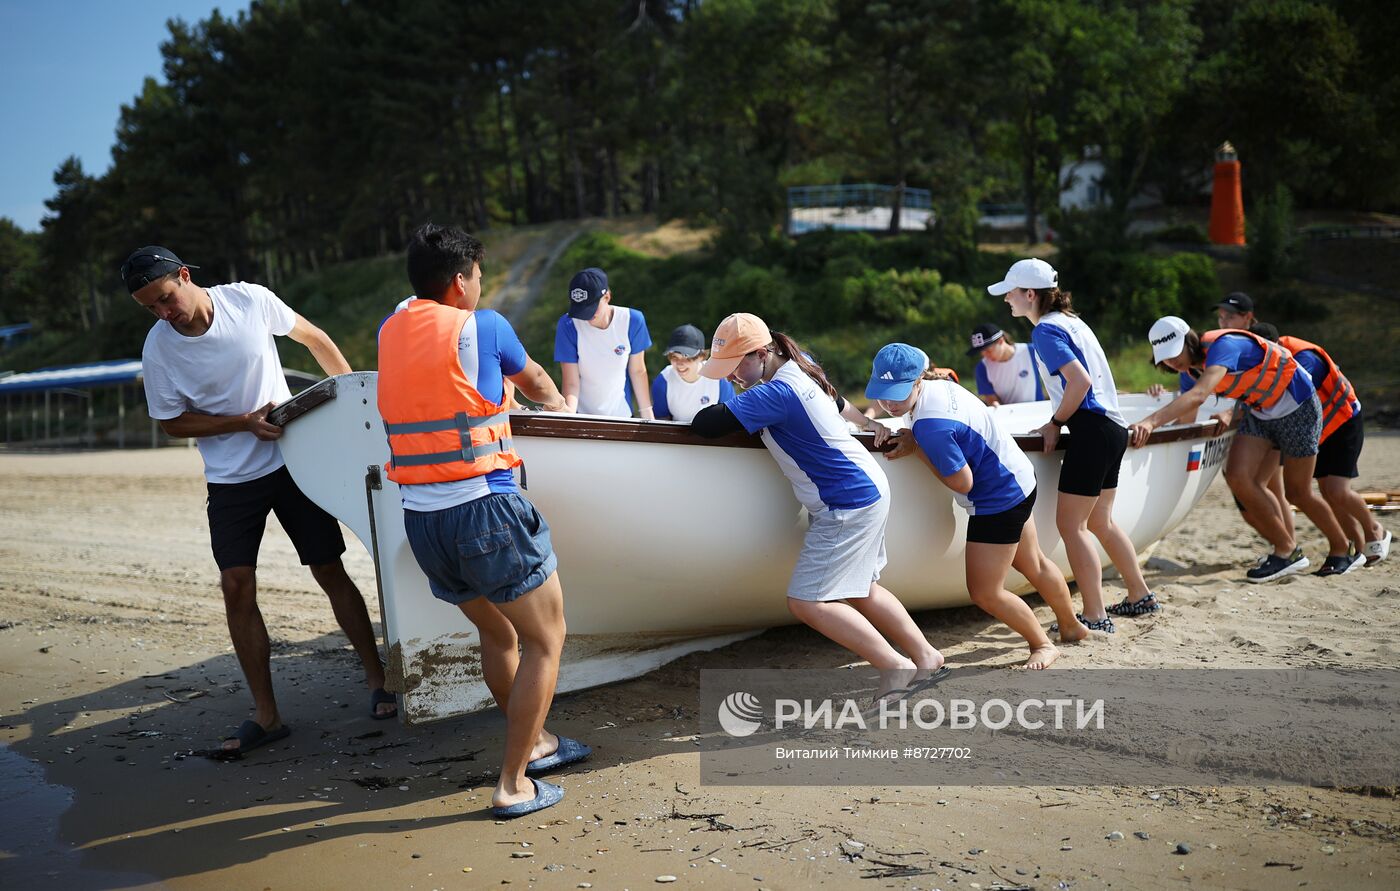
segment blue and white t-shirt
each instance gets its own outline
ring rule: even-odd
[[[1093,331],[1079,317],[1053,312],[1042,317],[1033,329],[1031,339],[1034,355],[1054,409],[1057,413],[1064,397],[1065,378],[1060,372],[1064,365],[1076,360],[1086,369],[1092,385],[1081,403],[1081,408],[1103,415],[1121,426],[1127,425],[1119,409],[1116,387],[1108,361]]]
[[[749,433],[760,432],[763,441],[792,485],[796,497],[812,515],[827,510],[855,509],[868,506],[889,495],[888,483],[883,471],[863,445],[852,437],[834,402],[791,360],[780,367],[772,380],[747,389],[726,404]]]
[[[674,367],[668,365],[653,381],[651,390],[654,414],[657,419],[669,419],[689,424],[700,410],[711,405],[725,403],[736,395],[732,384],[726,379],[714,380],[701,376],[694,382],[685,382]]]
[[[504,378],[523,372],[529,360],[528,354],[509,322],[494,310],[475,310],[465,323],[459,336],[458,349],[460,363],[467,379],[485,399],[500,404],[504,398]],[[512,469],[498,469],[478,477],[446,482],[400,485],[403,508],[422,512],[446,509],[493,494],[518,492],[518,488]],[[402,310],[409,301],[404,301],[395,310]]]
[[[631,418],[631,385],[627,372],[629,356],[642,352],[652,345],[643,314],[638,310],[620,306],[612,306],[613,316],[607,328],[601,329],[592,326],[588,320],[573,319],[566,314],[561,316],[557,325],[554,360],[558,363],[577,363],[580,381],[580,390],[577,409],[579,413]]]
[[[994,411],[950,381],[925,380],[918,398],[910,414],[911,427],[916,441],[940,475],[949,476],[968,466],[973,474],[973,487],[967,494],[954,493],[954,499],[972,515],[991,515],[1009,510],[1024,501],[1036,488],[1036,480],[1031,462],[1012,437],[997,424]]]
[[[975,370],[977,393],[981,396],[994,396],[1003,404],[1011,404],[1038,401],[1046,398],[1035,367],[1032,352],[1028,345],[1019,343],[1013,345],[1014,353],[1013,357],[1003,362],[994,362],[984,356],[978,363]]]
[[[1207,368],[1211,366],[1224,366],[1230,374],[1247,371],[1258,366],[1264,361],[1265,349],[1250,336],[1226,333],[1220,336],[1208,347],[1204,363]],[[1294,374],[1281,398],[1270,408],[1261,410],[1250,407],[1250,411],[1261,420],[1273,420],[1287,416],[1312,397],[1315,392],[1313,382],[1305,367],[1300,364],[1298,371]]]

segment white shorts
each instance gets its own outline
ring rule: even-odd
[[[829,510],[813,516],[794,570],[787,593],[788,597],[804,601],[821,602],[866,597],[886,564],[885,533],[889,509],[889,497],[883,497],[872,505],[848,510]]]

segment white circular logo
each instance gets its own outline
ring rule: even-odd
[[[588,292],[582,288],[575,288],[570,291],[570,299],[574,302],[585,302],[588,298]]]
[[[742,691],[733,693],[724,699],[718,708],[718,720],[723,730],[730,735],[736,737],[746,737],[758,730],[761,724],[762,710],[759,701],[751,694]]]

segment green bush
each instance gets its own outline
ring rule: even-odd
[[[1301,255],[1294,228],[1292,195],[1286,186],[1279,184],[1268,197],[1258,203],[1247,219],[1247,267],[1252,279],[1261,282],[1269,282],[1295,275],[1299,270]]]

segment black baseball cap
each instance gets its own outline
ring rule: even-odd
[[[131,293],[184,267],[195,269],[201,268],[183,261],[172,251],[159,245],[148,245],[132,252],[121,265],[120,274],[123,282]]]
[[[1250,326],[1250,332],[1269,341],[1277,342],[1281,333],[1276,326],[1267,322],[1256,322]]]
[[[971,356],[978,356],[988,345],[1004,337],[1004,332],[999,327],[992,323],[984,323],[975,328],[970,337],[971,347],[967,350],[966,355]]]
[[[1252,299],[1247,293],[1236,291],[1228,294],[1221,302],[1217,304],[1216,308],[1227,308],[1234,312],[1242,314],[1254,312],[1255,308]]]
[[[695,326],[687,324],[678,327],[672,331],[662,355],[675,353],[687,358],[693,358],[705,350],[707,344],[704,333]]]

